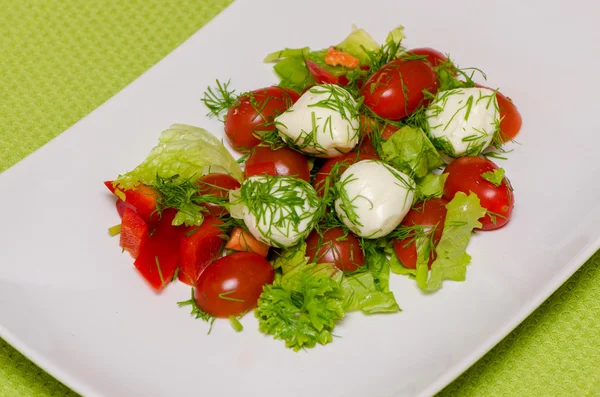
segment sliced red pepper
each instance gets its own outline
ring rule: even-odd
[[[148,239],[148,228],[145,222],[133,208],[129,207],[125,207],[123,212],[120,235],[120,246],[130,253],[135,260],[139,255],[141,249]]]
[[[147,240],[141,247],[139,255],[134,263],[135,266],[142,275],[155,290],[159,291],[171,282],[179,263],[179,245],[183,228],[175,226],[171,224],[178,210],[168,209],[162,212],[162,215],[155,228],[151,233]]]
[[[157,192],[151,187],[144,185],[139,185],[135,189],[121,190],[120,188],[118,193],[111,180],[103,183],[113,193],[123,200],[123,194],[125,198],[124,201],[133,206],[141,217],[149,224],[156,224],[159,216],[155,211],[156,209],[156,204]]]
[[[131,210],[136,211],[135,208],[135,207],[119,198],[117,198],[116,204],[116,208],[119,215],[122,218],[124,214],[125,209],[128,208],[133,209]]]
[[[277,171],[275,163],[271,162],[265,162],[263,163],[258,163],[247,166],[245,172],[247,177],[258,175],[262,175],[264,174],[272,176],[278,176]]]
[[[249,232],[240,227],[234,228],[226,245],[225,246],[226,249],[231,249],[237,251],[245,251],[259,254],[263,257],[267,257],[270,247],[264,243],[258,240]]]
[[[179,280],[189,285],[195,286],[203,270],[220,256],[223,244],[223,232],[220,227],[223,223],[219,218],[212,216],[206,216],[201,226],[187,228],[180,242],[180,270],[178,276]]]

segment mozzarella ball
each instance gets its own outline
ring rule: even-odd
[[[254,237],[268,245],[276,247],[288,247],[296,244],[310,233],[321,214],[321,203],[314,188],[304,180],[288,176],[277,176],[257,175],[249,178],[244,181],[239,189],[230,194],[230,201],[232,205],[231,215],[242,219],[250,232]]]
[[[330,158],[340,156],[352,150],[358,143],[360,135],[359,130],[358,105],[352,96],[344,89],[335,85],[326,84],[315,86],[306,91],[291,108],[274,119],[280,135],[286,142],[290,143],[303,152],[317,157]]]
[[[367,238],[377,238],[387,235],[399,225],[410,209],[412,205],[416,186],[414,181],[407,175],[380,161],[374,160],[363,160],[350,166],[343,172],[335,186],[335,190],[338,196],[334,203],[336,212],[341,221],[351,230],[359,236]]]
[[[499,127],[499,111],[495,91],[487,88],[462,88],[438,92],[434,101],[427,107],[426,114],[431,136],[436,147],[452,157],[458,157],[468,155],[478,155],[490,145]]]

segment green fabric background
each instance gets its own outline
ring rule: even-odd
[[[229,4],[230,0],[113,1],[109,0],[82,1],[72,0],[0,0],[0,173],[56,136],[108,99],[166,55]],[[600,254],[596,254],[577,273],[510,335],[440,394],[446,396],[600,396]],[[0,396],[53,396],[76,395],[0,339]]]

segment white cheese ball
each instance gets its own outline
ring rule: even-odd
[[[412,206],[416,186],[414,181],[407,175],[380,161],[374,160],[363,160],[348,167],[342,174],[335,187],[338,197],[335,201],[335,209],[338,216],[343,223],[358,236],[369,238],[377,238],[387,235],[400,224]]]
[[[314,188],[304,180],[288,176],[277,176],[257,175],[246,179],[238,190],[230,194],[230,200],[235,209],[231,211],[232,216],[242,219],[250,232],[254,237],[268,245],[276,247],[288,247],[294,245],[304,238],[311,232],[321,213],[320,208],[320,201]]]
[[[286,141],[291,143],[303,152],[317,157],[330,158],[340,156],[352,150],[359,143],[359,130],[358,105],[352,96],[344,89],[335,85],[325,84],[315,86],[306,91],[291,108],[275,118],[275,124],[280,136]]]
[[[478,155],[490,145],[499,126],[499,111],[495,91],[487,88],[464,88],[442,91],[438,92],[434,101],[428,106],[426,113],[431,136],[436,147],[452,157],[458,157],[468,155]]]

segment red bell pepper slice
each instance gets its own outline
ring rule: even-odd
[[[130,253],[135,260],[139,255],[140,251],[142,247],[148,239],[148,228],[145,222],[133,208],[126,207],[123,212],[120,235],[120,246]]]
[[[224,242],[223,237],[223,230],[219,227],[224,224],[219,218],[212,216],[206,216],[201,226],[187,228],[185,233],[181,239],[179,248],[180,252],[180,269],[178,277],[180,281],[192,286],[196,284],[203,270],[220,256]]]

